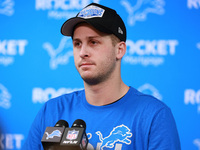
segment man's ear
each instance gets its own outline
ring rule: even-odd
[[[119,42],[116,46],[117,46],[117,51],[116,58],[117,60],[122,59],[123,55],[124,56],[126,52],[126,43],[123,41]]]

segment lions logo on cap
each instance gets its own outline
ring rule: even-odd
[[[86,19],[89,18],[98,17],[102,17],[105,11],[105,10],[99,7],[92,5],[89,6],[80,11],[80,14],[79,12],[78,17]]]

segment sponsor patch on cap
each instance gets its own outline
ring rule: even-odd
[[[80,11],[80,12],[77,17],[80,17],[85,19],[97,17],[102,17],[105,11],[105,10],[99,7],[92,5],[91,5],[87,7]]]

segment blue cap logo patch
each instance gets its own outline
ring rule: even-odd
[[[92,5],[91,5],[87,7],[80,11],[80,12],[77,17],[80,17],[86,19],[97,17],[102,17],[105,11],[105,10],[99,7]]]

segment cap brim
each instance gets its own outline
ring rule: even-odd
[[[61,28],[61,33],[66,36],[73,36],[74,29],[76,25],[80,23],[85,22],[89,24],[99,31],[105,33],[112,34],[112,31],[111,31],[102,25],[97,22],[96,23],[94,19],[87,19],[75,17],[73,18],[72,18],[68,20],[65,22],[64,23]]]
[[[72,36],[74,28],[77,24],[83,22],[87,22],[85,19],[81,18],[73,17],[75,18],[72,18],[68,20],[62,25],[61,29],[61,33],[66,36]]]

